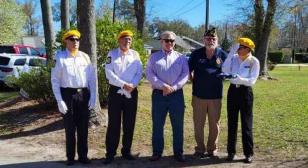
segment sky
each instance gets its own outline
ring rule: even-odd
[[[161,19],[166,20],[181,19],[187,21],[191,26],[196,27],[200,25],[205,24],[205,16],[206,0],[147,0],[147,17],[150,18],[158,17]],[[217,22],[225,20],[231,16],[234,12],[234,7],[230,5],[231,0],[210,0],[210,5],[209,24],[214,24]]]
[[[158,17],[163,20],[168,20],[181,19],[187,21],[192,27],[196,27],[200,25],[205,24],[205,6],[206,0],[146,0],[146,16],[147,20],[152,19]],[[217,22],[225,20],[234,14],[234,6],[230,5],[231,2],[234,2],[234,0],[210,0],[210,8],[209,23],[214,24]],[[98,7],[102,2],[110,4],[112,6],[114,0],[95,0],[95,3]],[[35,14],[39,17],[41,17],[41,13],[40,2],[39,0],[33,0],[37,3],[36,9],[37,13]],[[54,22],[56,31],[59,29],[60,23]],[[59,0],[50,0],[52,4],[61,2]],[[23,3],[27,0],[16,0],[19,2]]]

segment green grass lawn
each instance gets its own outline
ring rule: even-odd
[[[308,128],[308,67],[302,68],[300,72],[297,67],[277,67],[275,70],[270,72],[271,76],[279,80],[258,81],[254,87],[254,132],[255,154],[270,159],[283,159],[303,157],[307,158],[308,148],[308,136],[307,132]],[[151,89],[149,84],[144,83],[139,88],[139,95],[138,110],[134,140],[134,148],[138,149],[147,146],[151,153],[151,134],[152,130],[151,111]],[[195,144],[194,137],[194,133],[192,119],[191,94],[191,84],[185,85],[185,94],[186,110],[184,128],[184,134],[185,138],[184,147],[185,153],[193,153]],[[224,95],[221,119],[221,131],[219,141],[220,152],[226,152],[227,134],[226,103],[226,95],[229,84],[227,80],[224,84]],[[172,133],[169,119],[167,117],[165,129],[165,154],[172,154]],[[240,129],[239,123],[237,151],[240,155],[242,152],[242,147]],[[206,127],[205,139],[207,137],[208,127]]]
[[[267,160],[279,160],[290,159],[307,158],[308,154],[308,133],[307,135],[308,126],[308,67],[302,67],[300,71],[295,67],[277,67],[275,70],[270,72],[271,76],[279,80],[270,80],[266,81],[258,80],[254,88],[254,131],[255,153],[259,160],[263,158]],[[147,82],[143,82],[139,88],[138,110],[133,145],[133,152],[142,151],[150,155],[152,151],[151,139],[152,135],[151,100],[151,87]],[[193,154],[195,145],[192,117],[191,97],[191,84],[189,83],[184,87],[186,108],[185,112],[184,135],[184,154]],[[226,101],[226,94],[229,84],[228,80],[224,84],[224,95],[221,118],[221,130],[219,140],[219,152],[226,152],[227,136]],[[172,134],[169,117],[167,118],[165,128],[165,148],[164,155],[172,155]],[[8,92],[0,91],[0,102],[17,97],[19,92]],[[237,150],[238,154],[242,154],[242,147],[240,129],[239,123]],[[100,139],[105,138],[105,132],[101,132]],[[205,138],[207,138],[208,127],[206,125],[205,132]],[[99,143],[103,150],[105,143]],[[0,114],[0,122],[5,119]]]
[[[17,97],[18,96],[18,92],[12,91],[1,91],[0,94],[0,103],[8,100],[11,100]]]

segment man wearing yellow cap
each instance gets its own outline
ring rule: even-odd
[[[93,65],[91,63],[89,56],[85,53],[79,50],[80,33],[76,30],[71,30],[64,33],[62,40],[67,50],[57,52],[55,57],[56,61],[56,64],[51,73],[51,80],[53,92],[57,101],[59,110],[63,115],[66,139],[66,147],[67,165],[74,165],[76,140],[75,133],[77,130],[77,145],[78,161],[85,164],[91,163],[87,156],[88,150],[88,134],[89,114],[89,110],[95,108],[96,96],[96,78]]]
[[[227,149],[228,155],[227,160],[231,161],[234,159],[236,151],[236,145],[237,131],[239,112],[241,117],[242,137],[242,141],[245,158],[244,161],[246,163],[251,163],[253,158],[252,157],[254,153],[253,150],[253,134],[252,130],[253,126],[253,92],[252,87],[256,82],[258,78],[259,74],[260,66],[258,59],[251,54],[255,47],[254,43],[251,39],[247,38],[238,38],[238,44],[233,45],[228,56],[223,65],[222,70],[225,73],[231,74],[237,78],[230,79],[231,84],[228,90],[227,101],[228,134],[228,140]]]
[[[130,49],[133,34],[130,30],[126,30],[119,33],[117,37],[119,47],[110,51],[108,54],[106,63],[105,64],[105,69],[106,77],[109,81],[108,110],[108,126],[106,136],[106,158],[104,161],[105,164],[110,164],[114,160],[119,142],[120,138],[121,126],[121,120],[123,129],[122,146],[121,153],[123,158],[129,160],[135,160],[137,156],[131,153],[131,149],[137,109],[138,92],[137,87],[142,77],[142,64],[140,60],[139,54],[137,51]]]

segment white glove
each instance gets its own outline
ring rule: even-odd
[[[62,100],[63,101],[59,101],[57,102],[59,111],[63,114],[66,114],[68,109],[64,101]]]
[[[94,98],[93,99],[91,95],[88,105],[88,109],[90,110],[95,108],[96,101],[94,96]]]
[[[124,94],[126,98],[130,99],[131,98],[131,94],[127,91],[123,89],[120,89],[116,92],[119,94],[123,95]]]
[[[238,51],[239,47],[239,43],[234,44],[232,45],[229,53],[228,56],[232,56]]]
[[[243,78],[238,75],[237,76],[237,77],[232,80],[238,84],[242,84]]]

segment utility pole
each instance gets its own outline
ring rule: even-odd
[[[113,9],[113,23],[115,22],[116,12],[115,14],[116,10],[116,6],[117,0],[114,0]]]
[[[206,0],[206,16],[205,25],[205,29],[208,30],[209,28],[209,5],[210,1],[209,3],[210,0]]]
[[[297,20],[296,14],[294,11],[294,27],[293,32],[292,47],[292,63],[295,63],[295,58],[296,60],[295,56],[296,44],[296,35],[297,31],[296,33],[297,28],[297,24],[296,26]]]

